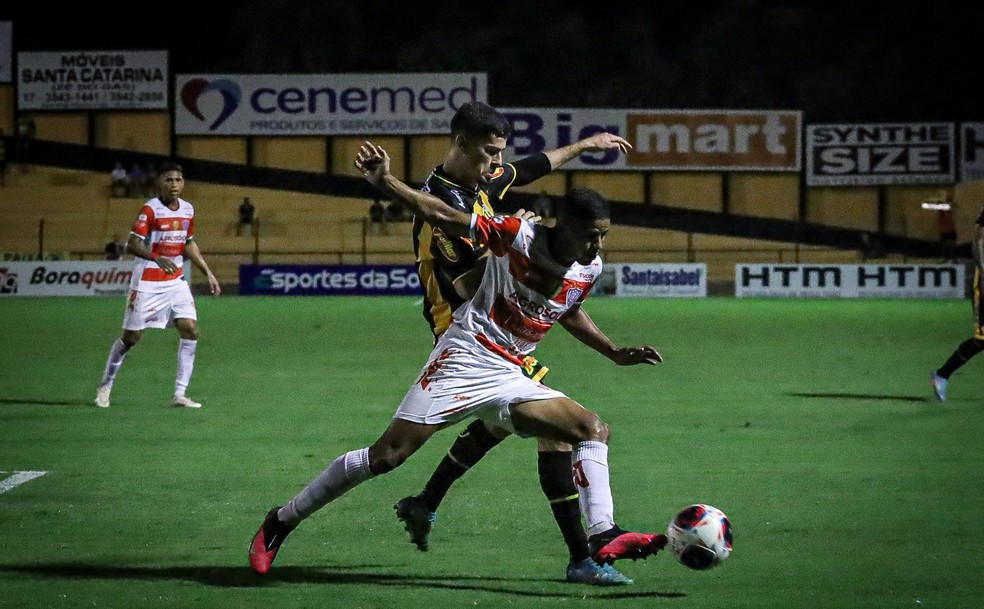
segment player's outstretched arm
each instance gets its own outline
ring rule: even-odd
[[[559,321],[564,328],[579,341],[597,351],[619,365],[630,365],[643,364],[654,365],[662,361],[662,357],[652,346],[618,347],[600,330],[590,317],[579,305],[569,310]]]
[[[454,209],[433,195],[411,188],[390,173],[390,158],[383,148],[366,141],[361,147],[354,162],[356,168],[360,170],[367,181],[391,200],[399,200],[407,204],[414,213],[428,223],[445,231],[456,235],[467,236],[470,230],[471,214]]]
[[[556,169],[584,152],[589,152],[613,149],[617,149],[624,154],[632,147],[630,143],[620,136],[607,132],[601,132],[573,143],[567,146],[544,152],[551,164],[551,170]]]

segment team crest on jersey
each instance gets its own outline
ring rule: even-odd
[[[566,293],[566,306],[569,308],[573,306],[578,302],[582,295],[584,291],[581,287],[570,287]]]
[[[186,220],[182,221],[182,229],[186,231],[189,229],[190,225],[190,221],[189,220]]]
[[[437,244],[438,249],[449,262],[454,263],[459,260],[459,255],[452,241],[440,229],[434,229],[433,234],[433,238]]]

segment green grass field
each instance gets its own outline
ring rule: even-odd
[[[660,531],[679,508],[700,501],[726,510],[734,525],[735,553],[712,572],[690,572],[666,554],[618,566],[637,583],[622,589],[564,584],[565,549],[537,482],[533,441],[510,438],[453,488],[440,512],[428,554],[415,551],[392,512],[394,500],[418,490],[453,439],[454,430],[441,433],[398,471],[366,483],[308,519],[287,541],[271,574],[255,577],[246,566],[246,547],[267,509],[289,499],[341,452],[368,444],[382,431],[430,349],[430,338],[414,298],[211,298],[199,296],[201,339],[190,395],[205,405],[200,411],[170,408],[177,340],[174,330],[150,330],[126,360],[107,411],[91,405],[109,347],[119,332],[124,299],[3,299],[0,304],[0,480],[17,471],[46,471],[45,475],[0,494],[0,608],[482,607],[771,608],[964,608],[981,606],[984,526],[984,448],[980,384],[984,355],[955,374],[945,406],[933,399],[927,377],[971,331],[971,311],[967,301],[679,300],[590,299],[585,308],[614,341],[655,344],[666,360],[657,367],[618,368],[557,328],[537,353],[553,369],[547,381],[602,415],[613,428],[610,458],[618,521],[625,527]]]

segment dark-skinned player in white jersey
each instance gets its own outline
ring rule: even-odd
[[[616,156],[626,151],[630,143],[615,134],[600,132],[568,145],[505,163],[502,156],[513,127],[508,118],[496,109],[482,102],[468,102],[457,110],[451,122],[451,141],[444,161],[433,170],[421,188],[457,210],[492,217],[511,188],[530,184],[583,153]],[[445,233],[417,217],[413,226],[413,246],[418,272],[424,292],[423,312],[436,341],[449,326],[454,310],[472,295],[482,272],[487,251],[464,236]],[[542,439],[538,441],[537,461],[540,484],[568,549],[569,557],[565,575],[568,582],[598,585],[625,585],[633,582],[610,565],[599,565],[590,559],[575,487],[570,477],[571,445]],[[424,552],[428,549],[428,537],[439,507],[450,487],[510,433],[476,419],[461,432],[420,493],[400,499],[394,507],[416,547]],[[549,370],[530,355],[523,364],[525,372],[536,380],[543,380]]]

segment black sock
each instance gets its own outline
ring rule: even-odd
[[[978,353],[984,350],[984,341],[972,338],[961,343],[940,369],[937,370],[937,374],[942,377],[948,379],[958,369]]]
[[[436,511],[452,484],[463,475],[490,450],[500,443],[502,439],[496,437],[490,432],[482,421],[476,419],[464,430],[458,436],[447,454],[439,464],[428,481],[420,496],[431,511]]]
[[[571,452],[538,452],[538,469],[541,488],[549,501],[555,519],[569,550],[571,561],[576,562],[589,557],[588,543],[582,520],[578,498],[578,492],[573,482]]]

